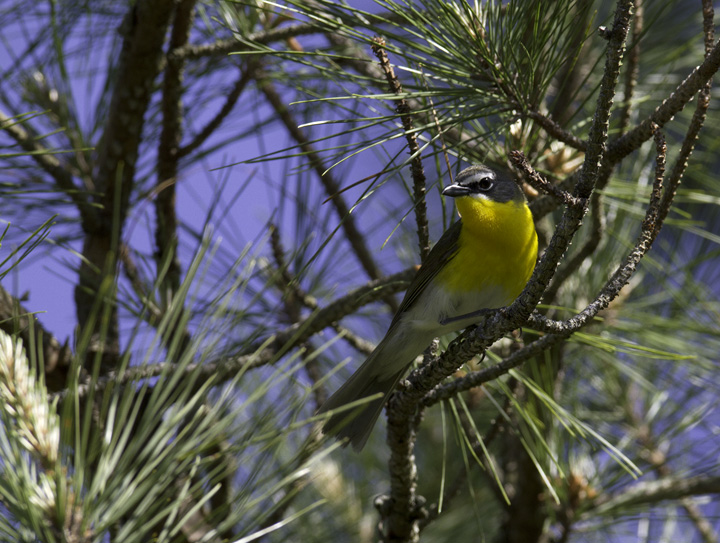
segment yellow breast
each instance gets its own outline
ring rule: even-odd
[[[508,202],[500,203],[487,199],[472,197],[463,197],[456,200],[458,211],[462,219],[462,228],[458,242],[459,250],[439,275],[438,280],[448,291],[456,293],[490,293],[487,289],[496,290],[489,299],[498,300],[498,307],[510,304],[521,292],[533,271],[537,256],[537,238],[531,213],[525,203]]]

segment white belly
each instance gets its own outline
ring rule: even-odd
[[[462,329],[479,321],[482,317],[477,315],[466,319],[458,320],[455,318],[485,309],[495,309],[508,305],[513,301],[513,297],[501,287],[491,288],[484,288],[482,292],[452,293],[441,287],[437,287],[426,290],[405,314],[401,319],[403,323],[426,330],[436,336]],[[449,323],[444,325],[440,323],[446,319],[456,319]]]

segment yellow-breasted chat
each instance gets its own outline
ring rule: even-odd
[[[453,183],[443,190],[443,194],[454,198],[460,219],[446,231],[433,248],[411,283],[386,335],[363,364],[321,407],[319,412],[324,413],[371,396],[378,396],[354,409],[331,414],[323,427],[323,432],[347,440],[358,451],[364,446],[390,394],[415,359],[435,337],[464,328],[478,321],[484,312],[508,305],[518,296],[526,284],[536,264],[538,243],[532,215],[522,191],[513,178],[482,165],[474,165],[462,171]]]

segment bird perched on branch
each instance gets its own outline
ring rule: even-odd
[[[443,190],[443,195],[453,197],[461,219],[447,230],[433,248],[411,283],[399,308],[384,338],[361,366],[320,408],[319,413],[332,412],[323,427],[323,432],[348,441],[358,451],[364,446],[390,394],[415,359],[435,337],[465,328],[479,320],[485,312],[511,304],[520,293],[531,276],[537,257],[537,236],[532,216],[523,193],[517,183],[508,176],[482,165],[474,165],[462,171],[453,183]],[[359,402],[356,408],[334,411],[354,402]]]

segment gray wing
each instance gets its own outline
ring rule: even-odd
[[[442,268],[454,257],[457,252],[459,247],[458,243],[461,229],[461,222],[459,219],[445,232],[431,250],[425,262],[418,271],[411,283],[391,324],[391,329],[397,322],[400,317],[417,299],[424,290],[427,285],[431,282]]]

